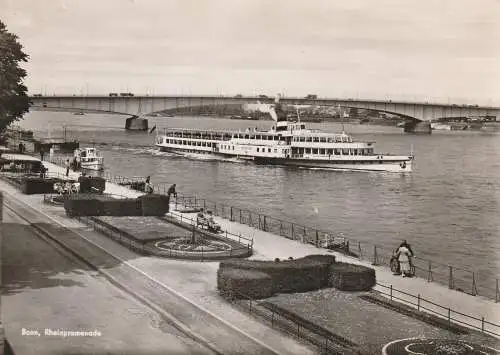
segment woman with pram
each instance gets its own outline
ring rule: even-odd
[[[392,272],[397,275],[401,275],[404,277],[409,277],[414,276],[414,270],[413,259],[414,255],[413,251],[405,239],[400,245],[393,253],[390,264]]]

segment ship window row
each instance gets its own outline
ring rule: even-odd
[[[271,152],[278,153],[278,149],[277,148],[271,149],[273,148],[258,147],[256,148],[257,152],[268,153],[273,153]],[[285,154],[288,151],[285,149],[281,149],[281,153]]]
[[[231,139],[232,135],[232,134],[228,133],[196,132],[180,132],[174,131],[176,132],[167,132],[166,135],[167,137],[180,138],[196,139],[219,140],[227,140]]]
[[[216,144],[215,143],[202,141],[197,141],[181,140],[169,139],[165,139],[165,143],[171,144],[184,145],[192,146],[207,147],[212,147]]]
[[[233,138],[243,139],[260,140],[279,141],[284,141],[287,139],[286,138],[282,136],[270,135],[261,135],[245,134],[241,134],[237,133],[239,134],[234,134]]]
[[[327,143],[341,143],[345,142],[349,143],[352,142],[352,138],[350,137],[337,136],[333,137],[319,137],[303,136],[299,136],[297,137],[293,137],[293,141],[298,142],[306,142]]]
[[[329,149],[317,148],[319,149],[313,148],[302,148],[292,147],[292,154],[299,154],[299,155],[303,154],[324,155],[360,155],[362,156],[373,155],[373,148],[365,149]]]
[[[257,140],[278,141],[284,141],[287,139],[283,136],[271,135],[260,134],[238,133],[213,133],[187,132],[167,132],[166,135],[167,137],[182,138],[199,139],[222,140],[228,140],[232,138],[245,139]]]

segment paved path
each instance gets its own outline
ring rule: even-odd
[[[195,263],[139,256],[106,237],[91,231],[77,221],[67,218],[62,208],[43,204],[40,195],[22,195],[9,185],[0,181],[0,188],[39,211],[46,214],[45,227],[59,229],[53,225],[59,224],[74,231],[80,236],[111,253],[116,260],[122,260],[118,264],[109,259],[96,261],[102,271],[111,272],[115,278],[119,278],[124,282],[133,282],[137,285],[134,288],[177,318],[182,320],[184,325],[220,348],[226,349],[225,353],[237,354],[246,353],[267,354],[272,349],[271,353],[288,354],[314,354],[312,349],[272,329],[234,308],[219,296],[215,287],[217,263]],[[193,302],[205,309],[209,314],[201,315],[180,302],[184,299]],[[96,257],[100,252],[92,248],[89,258]],[[223,324],[230,324],[240,330],[232,330]],[[210,314],[216,315],[222,320],[210,319]],[[67,231],[65,241],[69,240]],[[148,280],[141,283],[145,276]]]
[[[387,267],[374,267],[376,271],[378,284],[388,286],[392,285],[396,289],[417,296],[442,306],[446,309],[421,301],[421,305],[433,311],[448,316],[448,308],[476,318],[472,319],[453,312],[451,313],[452,317],[466,323],[481,327],[481,320],[483,316],[486,321],[500,325],[500,305],[489,299],[478,296],[473,296],[457,291],[448,289],[447,287],[437,283],[430,283],[423,279],[417,278],[405,278],[393,275]],[[254,259],[262,259],[287,258],[291,256],[295,258],[311,254],[326,253],[325,249],[318,248],[312,245],[302,243],[269,233],[238,223],[215,217],[216,221],[221,224],[223,229],[235,234],[240,234],[254,238]],[[141,193],[110,183],[106,183],[106,192],[136,197]],[[372,267],[369,263],[338,253],[330,252],[340,261],[349,262]],[[416,297],[412,297],[393,291],[393,295],[408,303],[418,303]],[[60,172],[65,169],[50,163],[45,163],[49,171]],[[484,323],[484,328],[500,334],[500,328]],[[389,293],[389,289],[378,285],[376,289],[385,293]],[[193,214],[182,214],[188,217],[193,217]]]
[[[82,350],[94,354],[142,353],[213,354],[168,324],[155,312],[140,304],[134,299],[101,277],[99,273],[87,267],[40,238],[31,227],[7,209],[4,209],[4,216],[2,249],[2,316],[6,329],[6,336],[17,355],[28,354],[60,354],[75,353]],[[61,337],[45,335],[45,329],[78,331],[79,330],[98,331],[100,335],[89,337]]]

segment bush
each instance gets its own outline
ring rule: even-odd
[[[311,255],[308,255],[303,258],[304,259],[309,259],[316,260],[328,263],[328,265],[335,263],[336,259],[334,255],[326,254],[315,254]]]
[[[142,207],[142,214],[146,216],[163,216],[169,212],[169,197],[164,195],[154,194],[149,194],[138,197]]]
[[[53,179],[48,179],[32,177],[21,178],[20,190],[25,194],[35,194],[50,193],[54,193],[54,185],[57,181]]]
[[[252,270],[234,269],[219,269],[217,273],[217,286],[220,293],[223,297],[230,299],[242,299],[247,298],[258,299],[270,297],[273,295],[273,284],[272,277],[262,272]]]
[[[76,216],[97,216],[101,214],[101,204],[99,200],[91,198],[64,198],[64,207],[67,215],[71,217]]]
[[[97,216],[138,216],[142,215],[141,203],[136,199],[109,199],[111,200],[100,201],[100,214]]]
[[[85,176],[80,176],[78,180],[80,184],[80,187],[79,192],[82,193],[90,193],[91,189],[91,185],[90,178]]]
[[[144,192],[145,190],[145,182],[140,182],[134,181],[136,182],[132,182],[130,186],[131,188],[131,189]]]
[[[329,262],[313,259],[315,258],[302,258],[300,259],[279,261],[281,262],[267,261],[243,260],[236,259],[225,261],[220,263],[220,269],[238,269],[251,270],[263,272],[271,276],[273,281],[273,292],[283,293],[303,292],[320,289],[328,285],[328,272]]]
[[[103,193],[105,190],[106,181],[104,178],[100,177],[92,177],[90,180],[90,191],[92,192],[96,192]]]
[[[329,286],[334,287],[337,289],[345,291],[366,291],[371,289],[375,285],[376,281],[375,270],[371,268],[359,265],[344,263],[335,263],[330,265],[329,270]]]

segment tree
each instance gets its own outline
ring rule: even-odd
[[[5,24],[0,19],[0,133],[3,133],[10,124],[22,118],[25,113],[28,112],[31,102],[27,94],[27,87],[22,83],[27,74],[25,70],[20,67],[20,63],[28,61],[28,56],[23,51],[17,36],[7,31]]]

